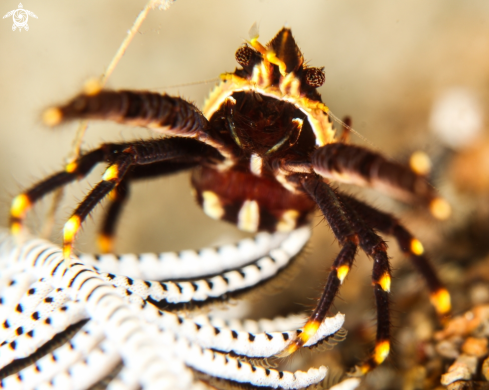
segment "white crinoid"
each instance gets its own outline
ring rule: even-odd
[[[289,233],[262,233],[233,245],[176,253],[129,255],[81,255],[66,262],[60,248],[50,242],[33,238],[17,243],[4,231],[0,233],[0,379],[0,387],[8,389],[87,389],[102,383],[108,389],[203,389],[208,387],[193,374],[255,387],[298,389],[322,382],[328,372],[325,366],[304,371],[288,372],[251,364],[273,356],[285,348],[301,330],[285,330],[297,323],[297,316],[265,321],[234,321],[230,324],[207,315],[192,316],[190,312],[178,309],[219,301],[262,284],[282,271],[297,257],[310,237],[310,228],[301,228]],[[338,341],[346,333],[341,328],[345,318],[341,313],[323,322],[317,334],[306,346]],[[344,384],[351,390],[358,385],[358,379]]]

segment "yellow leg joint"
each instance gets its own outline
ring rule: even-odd
[[[341,285],[348,274],[350,269],[351,268],[347,265],[343,265],[337,268],[337,276],[341,283]]]
[[[63,233],[63,238],[65,242],[72,242],[79,228],[81,223],[81,219],[78,215],[74,215],[65,223]]]
[[[421,242],[418,240],[414,238],[411,241],[410,245],[410,249],[412,253],[418,256],[422,255],[424,252],[424,248]]]
[[[380,279],[379,282],[378,282],[382,289],[387,292],[390,292],[391,284],[391,277],[389,273],[387,272],[385,272]]]
[[[449,313],[451,309],[451,298],[449,293],[444,287],[435,292],[431,294],[430,298],[431,302],[439,315],[445,315]]]
[[[10,212],[11,217],[20,219],[24,218],[26,212],[31,206],[31,202],[28,196],[24,194],[20,194],[13,199]]]
[[[68,173],[73,173],[78,167],[78,163],[75,161],[71,161],[73,162],[70,162],[66,165],[65,170]]]
[[[108,167],[104,174],[102,178],[105,181],[110,181],[117,180],[119,176],[119,170],[117,165],[110,165],[112,166]]]
[[[99,79],[91,78],[85,84],[83,89],[85,94],[89,96],[93,96],[98,94],[102,89],[103,86]]]
[[[449,218],[451,214],[451,206],[444,199],[440,198],[434,198],[429,205],[430,211],[434,217],[440,220],[445,220]]]
[[[421,151],[416,151],[410,156],[409,164],[411,168],[416,174],[421,175],[426,175],[430,172],[431,168],[431,161],[428,155]]]
[[[379,365],[383,363],[388,356],[390,352],[390,344],[388,340],[378,342],[375,348],[373,357],[375,362]]]

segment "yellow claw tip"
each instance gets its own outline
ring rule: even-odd
[[[22,230],[22,226],[21,223],[17,222],[13,222],[10,227],[10,231],[13,236],[16,236],[20,234]]]
[[[113,241],[112,237],[105,235],[100,235],[98,238],[98,246],[101,252],[104,253],[111,253],[113,248]]]
[[[277,357],[283,358],[289,356],[295,352],[299,349],[299,345],[295,342],[293,342],[282,351],[278,354],[277,353]]]
[[[360,375],[364,375],[371,371],[372,367],[369,367],[371,366],[367,364],[363,364],[361,367],[357,367]]]
[[[379,284],[384,291],[389,292],[390,292],[391,284],[391,278],[389,273],[387,272],[385,272],[382,276],[380,280],[379,279]]]
[[[70,245],[70,247],[79,228],[81,223],[81,220],[79,216],[75,215],[74,215],[65,223],[63,231],[63,238],[65,243],[65,247],[69,245]]]
[[[440,220],[445,220],[449,218],[451,214],[451,206],[444,199],[440,198],[436,198],[431,201],[431,202],[429,206],[431,212],[434,217]]]
[[[43,113],[42,118],[43,121],[45,125],[50,126],[50,127],[58,125],[62,120],[63,116],[62,111],[58,108],[53,107],[48,109]]]
[[[449,292],[445,288],[441,288],[430,296],[430,299],[438,314],[440,315],[444,315],[448,314],[451,310],[451,298]]]
[[[375,348],[374,355],[374,359],[377,364],[378,365],[382,364],[388,356],[390,352],[390,344],[388,340],[384,341],[378,342]]]
[[[31,202],[28,196],[24,194],[20,194],[13,199],[11,207],[10,214],[12,218],[23,218],[27,209],[29,209],[31,205]]]
[[[410,247],[412,253],[418,256],[422,255],[424,252],[424,248],[421,242],[415,238],[411,240]]]
[[[92,78],[87,81],[84,85],[83,90],[86,95],[91,96],[98,94],[102,89],[102,85],[101,83],[98,79]]]
[[[72,253],[72,248],[71,244],[67,245],[69,244],[63,246],[63,255],[64,259],[69,259]]]
[[[421,151],[416,151],[410,156],[409,164],[413,172],[420,175],[427,175],[431,170],[431,161],[428,155]]]
[[[304,343],[308,341],[317,331],[319,329],[320,323],[319,321],[314,320],[309,322],[304,326],[303,331],[300,335],[300,337],[303,341]]]

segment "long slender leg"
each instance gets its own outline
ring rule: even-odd
[[[124,205],[127,200],[129,193],[129,187],[128,180],[127,178],[123,180],[110,192],[109,197],[110,202],[107,208],[105,216],[98,234],[97,241],[99,249],[103,253],[109,253],[112,251],[116,227]]]
[[[429,261],[424,255],[424,249],[420,241],[415,238],[406,228],[402,226],[396,218],[389,214],[378,210],[350,196],[344,194],[340,194],[342,200],[346,203],[363,217],[371,227],[380,231],[380,232],[394,236],[397,241],[400,248],[411,261],[418,271],[425,279],[430,292],[431,301],[439,316],[443,317],[449,315],[451,308],[450,294],[439,279],[435,271]]]
[[[303,180],[303,186],[308,194],[314,199],[323,213],[332,229],[342,248],[333,264],[323,293],[314,311],[304,326],[304,330],[279,356],[286,356],[294,352],[303,346],[316,332],[319,326],[325,317],[336,295],[354,260],[359,240],[335,193],[331,187],[324,183],[318,178],[315,177]]]
[[[355,244],[358,242],[367,255],[373,258],[374,262],[372,276],[372,280],[377,307],[377,328],[376,345],[373,353],[360,367],[360,371],[364,374],[383,362],[387,357],[390,351],[390,332],[389,295],[391,280],[391,272],[387,254],[387,247],[385,243],[363,220],[353,209],[342,203],[337,193],[317,176],[307,176],[302,182],[304,188],[309,195],[315,200],[328,221],[341,244],[342,238],[339,227],[344,231],[350,232]],[[308,332],[309,320],[304,329],[304,333]],[[344,276],[348,273],[349,268],[345,268],[343,272]],[[323,296],[329,296],[326,288]],[[323,310],[316,310],[313,314],[321,312]],[[316,330],[311,327],[311,334]],[[324,301],[320,298],[320,303]]]
[[[199,161],[176,162],[170,161],[165,161],[147,165],[137,166],[132,169],[125,179],[120,182],[109,195],[109,202],[105,216],[98,237],[98,245],[102,253],[108,253],[112,252],[116,227],[121,213],[129,195],[131,181],[158,177],[175,173],[195,167]]]
[[[338,292],[340,287],[352,266],[357,250],[357,245],[351,241],[346,241],[343,247],[333,263],[325,288],[314,310],[304,327],[304,331],[282,352],[277,356],[282,357],[290,355],[302,347],[315,333],[326,316]]]
[[[66,167],[64,171],[59,172],[36,184],[27,190],[15,197],[12,203],[10,214],[10,229],[14,235],[19,233],[22,229],[24,220],[27,212],[33,205],[37,201],[49,193],[77,179],[83,178],[92,170],[94,166],[106,159],[107,155],[118,149],[122,150],[128,145],[124,144],[119,145],[107,144],[80,157],[77,161],[70,164]]]
[[[136,166],[147,165],[167,160],[190,161],[197,159],[212,158],[216,158],[216,153],[214,149],[206,145],[199,142],[178,138],[165,139],[136,142],[131,144],[114,158],[111,165],[106,170],[101,180],[92,190],[78,206],[75,210],[73,214],[64,226],[63,233],[63,249],[65,258],[69,257],[71,253],[74,239],[83,221],[95,206],[108,194],[118,186],[132,167]]]
[[[409,200],[418,200],[428,205],[431,212],[437,219],[445,219],[449,217],[451,209],[448,203],[437,195],[435,191],[423,177],[414,172],[410,168],[389,160],[376,153],[364,148],[339,142],[328,144],[317,149],[312,155],[311,159],[313,171],[325,178],[345,183],[349,183],[381,189],[402,199]]]
[[[218,135],[212,129],[204,115],[192,104],[181,98],[162,94],[144,91],[131,91],[125,90],[117,91],[102,90],[92,94],[80,94],[64,105],[48,109],[44,114],[43,119],[47,125],[52,126],[75,119],[91,119],[110,120],[121,123],[152,128],[157,131],[168,135],[196,139],[215,148],[228,157],[232,157],[231,152],[221,141]]]
[[[10,214],[10,226],[11,230],[14,235],[19,234],[22,229],[24,220],[27,212],[36,202],[46,195],[60,187],[65,185],[77,179],[82,179],[99,163],[107,161],[111,162],[126,149],[132,144],[128,143],[121,143],[119,144],[105,144],[98,148],[81,156],[78,160],[67,165],[64,171],[59,172],[43,180],[17,196],[13,199]],[[182,152],[186,152],[186,163],[190,163],[202,160],[202,158],[207,158],[218,160],[220,156],[213,149],[197,141],[186,139],[168,139],[165,141],[176,148],[180,148]]]

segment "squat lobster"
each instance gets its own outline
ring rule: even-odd
[[[64,105],[46,110],[44,117],[46,124],[52,126],[79,118],[108,120],[151,128],[167,137],[154,140],[106,144],[83,155],[60,172],[38,183],[14,199],[11,211],[11,230],[15,235],[21,231],[27,210],[40,198],[59,187],[87,175],[96,164],[107,161],[109,165],[101,180],[78,206],[63,228],[63,254],[67,259],[72,253],[74,239],[82,223],[94,207],[110,194],[110,204],[101,233],[102,250],[111,251],[116,223],[131,181],[152,176],[162,176],[184,170],[192,170],[192,184],[199,204],[208,216],[234,223],[243,231],[290,231],[308,223],[315,208],[319,206],[340,244],[341,250],[334,262],[322,296],[300,335],[282,352],[281,356],[291,354],[305,344],[315,334],[352,266],[358,246],[374,260],[372,278],[377,307],[378,324],[375,348],[372,355],[360,366],[360,373],[366,373],[384,361],[390,352],[389,299],[391,272],[385,242],[374,231],[393,235],[400,246],[426,280],[436,312],[443,317],[450,312],[450,296],[425,257],[422,244],[391,216],[375,209],[333,188],[329,182],[351,183],[387,190],[404,199],[417,201],[428,206],[434,216],[444,220],[450,213],[450,206],[434,192],[424,178],[407,167],[390,161],[370,150],[335,140],[335,132],[328,108],[322,102],[317,90],[325,81],[323,69],[307,66],[290,30],[284,27],[265,47],[256,37],[236,51],[236,59],[241,68],[221,76],[222,80],[211,94],[202,112],[184,99],[150,92],[96,90],[83,93]]]

